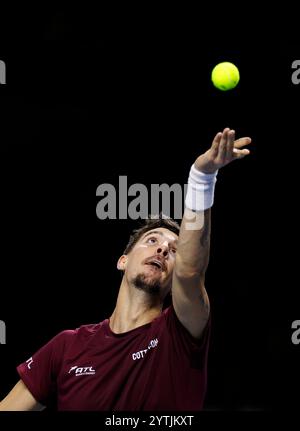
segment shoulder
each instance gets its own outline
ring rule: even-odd
[[[99,331],[100,328],[102,323],[99,323],[95,324],[89,324],[81,325],[81,326],[74,329],[67,329],[60,332],[53,338],[53,341],[58,344],[62,344],[64,345],[69,344],[78,339],[87,338],[91,337],[92,336]]]
[[[76,336],[88,337],[92,336],[95,334],[100,330],[103,323],[102,321],[101,323],[87,324],[82,325],[74,330],[75,331],[71,331],[73,334],[71,336],[73,335],[74,337],[74,332]]]
[[[211,319],[210,316],[206,324],[201,338],[196,338],[192,336],[189,332],[184,326],[179,319],[172,304],[170,306],[163,310],[161,317],[169,331],[175,338],[176,343],[182,342],[191,346],[198,347],[203,346],[203,344],[207,344],[210,334]]]

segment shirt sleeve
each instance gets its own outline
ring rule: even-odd
[[[46,405],[51,396],[56,392],[56,383],[60,368],[62,363],[66,341],[69,337],[67,336],[75,331],[63,331],[53,338],[26,361],[17,367],[18,374],[33,396],[39,403]]]
[[[183,325],[178,318],[172,303],[172,305],[165,310],[166,323],[171,336],[174,349],[178,355],[185,354],[189,358],[191,366],[194,368],[202,368],[207,362],[207,358],[209,345],[211,322],[211,317],[209,316],[208,322],[207,322],[200,339],[194,338]]]

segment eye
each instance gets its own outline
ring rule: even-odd
[[[173,248],[170,249],[170,251],[174,254],[176,254],[177,250],[177,249],[173,247]]]
[[[153,244],[157,242],[157,239],[155,237],[151,237],[147,239],[147,242],[151,244]]]

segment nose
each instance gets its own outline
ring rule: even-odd
[[[165,243],[160,244],[157,249],[157,254],[161,254],[165,257],[167,257],[169,252],[169,248],[167,242],[163,242]]]

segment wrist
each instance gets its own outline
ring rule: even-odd
[[[215,184],[216,183],[218,170],[212,173],[206,173],[202,172],[195,167],[195,164],[193,164],[190,170],[188,181],[187,192],[185,202],[186,207],[194,211],[203,211],[209,208],[213,205]]]
[[[212,181],[216,181],[217,173],[218,175],[218,170],[215,170],[211,172],[207,172],[203,170],[197,168],[195,164],[194,163],[191,167],[189,175],[189,180],[190,178],[193,180],[198,183],[202,183],[202,182],[206,183],[210,183]]]

